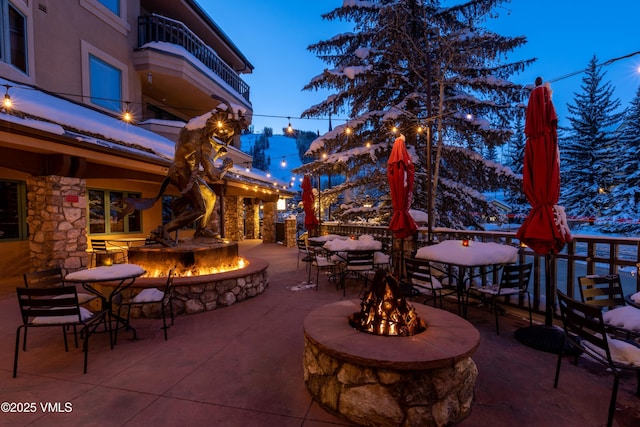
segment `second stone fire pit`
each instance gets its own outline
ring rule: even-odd
[[[466,320],[451,313],[420,304],[410,305],[400,295],[394,280],[380,273],[376,275],[371,289],[362,301],[348,300],[322,306],[310,313],[304,321],[304,381],[313,398],[325,409],[342,417],[354,424],[366,426],[445,426],[460,421],[470,413],[474,387],[477,377],[477,368],[471,357],[479,345],[480,333]]]

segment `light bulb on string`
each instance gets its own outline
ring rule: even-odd
[[[125,104],[125,107],[122,116],[122,120],[127,123],[131,123],[133,120],[133,116],[131,112],[130,111],[130,103],[128,100]]]
[[[391,130],[392,133],[395,134],[399,131],[398,130],[397,126],[394,125]]]
[[[424,129],[422,125],[420,123],[417,128],[417,132],[418,134],[422,134],[424,131]]]
[[[289,135],[290,134],[293,132],[293,128],[291,124],[290,117],[288,117],[288,125],[286,131]]]
[[[287,163],[286,162],[285,157],[283,157],[281,163],[281,167],[286,167]]]
[[[8,92],[9,92],[10,85],[4,85],[6,88],[6,90],[3,101],[3,107],[6,109],[10,109],[12,106],[12,101],[10,96]]]

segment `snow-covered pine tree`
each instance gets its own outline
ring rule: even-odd
[[[601,218],[611,206],[611,190],[614,185],[615,170],[619,167],[618,152],[616,148],[615,127],[621,123],[620,100],[613,98],[613,88],[610,82],[603,82],[605,74],[595,55],[589,63],[581,84],[582,93],[575,93],[574,104],[567,104],[570,126],[559,140],[561,155],[561,178],[562,184],[561,202],[570,216],[595,218]]]
[[[313,141],[308,153],[314,161],[298,169],[296,173],[344,174],[345,184],[325,191],[362,194],[388,193],[386,162],[397,132],[406,135],[408,149],[417,163],[418,176],[413,207],[426,209],[426,132],[418,132],[420,125],[432,135],[433,197],[436,225],[458,227],[480,224],[482,216],[494,214],[493,208],[482,195],[484,191],[521,185],[510,169],[485,159],[479,154],[488,147],[503,145],[510,137],[513,112],[521,107],[523,89],[507,80],[534,60],[507,62],[505,55],[527,42],[524,37],[503,37],[479,26],[485,19],[497,17],[496,8],[507,0],[473,0],[451,7],[443,7],[440,1],[414,0],[383,0],[373,1],[345,0],[342,6],[322,16],[328,20],[346,20],[353,23],[353,30],[309,46],[310,50],[332,67],[310,81],[305,90],[329,89],[334,93],[322,102],[306,110],[302,116],[307,117],[347,116],[348,120]]]
[[[508,146],[508,164],[514,173],[522,176],[524,163],[524,151],[526,143],[526,137],[524,133],[524,114],[518,114],[514,122],[514,133]],[[511,207],[512,212],[517,213],[527,213],[530,207],[522,189],[518,188],[517,190],[509,189],[506,193],[506,201]]]
[[[625,112],[623,122],[619,129],[615,149],[617,169],[614,174],[614,180],[610,192],[610,204],[604,216],[609,220],[601,224],[602,231],[619,234],[637,234],[640,229],[640,194],[638,190],[640,186],[640,164],[638,160],[638,151],[640,147],[640,87]]]

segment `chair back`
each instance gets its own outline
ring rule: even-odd
[[[107,252],[107,245],[106,240],[100,239],[91,239],[91,248],[93,252]]]
[[[356,251],[348,251],[346,257],[346,270],[353,271],[365,271],[374,269],[374,250],[358,250]]]
[[[582,302],[603,309],[611,310],[625,305],[624,294],[620,280],[620,276],[616,274],[614,275],[592,275],[579,277],[579,286]]]
[[[25,287],[39,287],[43,288],[64,286],[64,283],[62,270],[59,266],[55,268],[34,272],[23,273],[23,278]]]
[[[75,286],[61,286],[57,287],[49,287],[45,288],[41,287],[20,287],[16,288],[17,295],[23,322],[26,324],[30,323],[35,317],[39,318],[41,324],[60,324],[81,323],[82,319],[76,288]]]
[[[516,288],[523,292],[527,290],[532,269],[532,263],[526,264],[509,264],[504,266],[501,277],[500,285],[500,289],[512,288],[512,289]]]
[[[175,268],[173,268],[169,270],[166,282],[163,290],[164,292],[164,299],[168,299],[171,295],[171,293],[173,290],[173,283],[175,275]]]
[[[412,258],[404,258],[405,266],[405,270],[407,278],[412,284],[419,283],[423,283],[432,284],[432,276],[431,269],[429,261],[420,259]]]
[[[571,340],[572,344],[579,348],[601,363],[603,363],[614,366],[607,338],[606,324],[604,322],[601,309],[596,306],[580,302],[569,297],[558,290],[557,294],[564,330],[567,338]],[[584,345],[588,343],[591,345]]]
[[[305,241],[303,240],[305,239],[297,239],[297,246],[299,251],[303,251],[306,252],[307,250],[307,246]]]

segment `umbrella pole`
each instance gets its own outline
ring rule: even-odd
[[[555,281],[555,272],[551,270],[554,269],[553,255],[550,253],[545,256],[545,284],[546,300],[545,321],[545,325],[549,327],[553,325],[553,316],[555,305],[555,286],[553,286],[552,280]]]
[[[545,324],[534,325],[520,328],[515,332],[516,339],[526,346],[543,351],[556,354],[570,354],[575,355],[579,353],[577,349],[564,340],[564,332],[562,328],[553,325],[553,316],[555,308],[555,271],[553,255],[548,253],[545,257],[545,281],[546,297]]]

